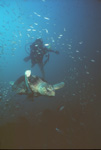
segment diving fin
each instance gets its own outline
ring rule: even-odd
[[[24,58],[24,61],[27,62],[30,60],[30,56],[28,56]]]

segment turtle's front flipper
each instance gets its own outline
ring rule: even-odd
[[[29,78],[31,74],[31,70],[27,70],[26,72],[25,70],[25,83],[29,94],[30,92],[31,94],[31,91],[29,85],[28,76]]]
[[[60,83],[53,85],[54,90],[57,90],[64,87],[65,83],[64,82],[60,82]]]

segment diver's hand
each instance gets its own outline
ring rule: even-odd
[[[55,51],[56,54],[59,54],[59,51]]]

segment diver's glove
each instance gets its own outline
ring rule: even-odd
[[[55,51],[56,54],[59,54],[59,51]]]

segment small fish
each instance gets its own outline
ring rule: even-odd
[[[38,17],[41,17],[41,15],[37,14]]]
[[[49,44],[44,44],[44,46],[49,46]]]
[[[76,50],[77,53],[80,51]]]
[[[51,38],[52,42],[54,42],[56,41],[52,38],[54,37]]]
[[[35,11],[34,14],[37,14]]]
[[[31,37],[29,36],[31,35],[27,34],[28,37]]]
[[[19,33],[20,36],[23,36],[21,35],[23,34]]]
[[[46,30],[45,28],[46,32],[47,34],[48,32],[47,28]]]
[[[59,110],[60,111],[62,111],[64,108],[64,106],[61,106]]]
[[[86,74],[90,74],[87,70]]]
[[[49,20],[51,19],[47,17],[43,17],[45,18],[44,19]]]
[[[35,12],[33,13],[39,17],[40,17],[42,16]]]
[[[79,44],[83,44],[83,41],[80,41]]]
[[[36,25],[38,25],[38,23],[33,23]]]
[[[61,35],[63,34],[59,35],[60,37],[64,35]]]
[[[65,27],[64,30],[65,31],[66,31]]]
[[[31,31],[31,29],[27,29],[27,31]]]
[[[32,31],[37,31],[34,29],[32,29]]]
[[[95,62],[96,61],[92,59],[91,62]]]
[[[63,131],[58,128],[56,128],[56,131],[61,134],[63,134]]]
[[[69,47],[71,47],[71,44],[68,44]]]
[[[31,24],[30,27],[30,28],[34,28]]]

